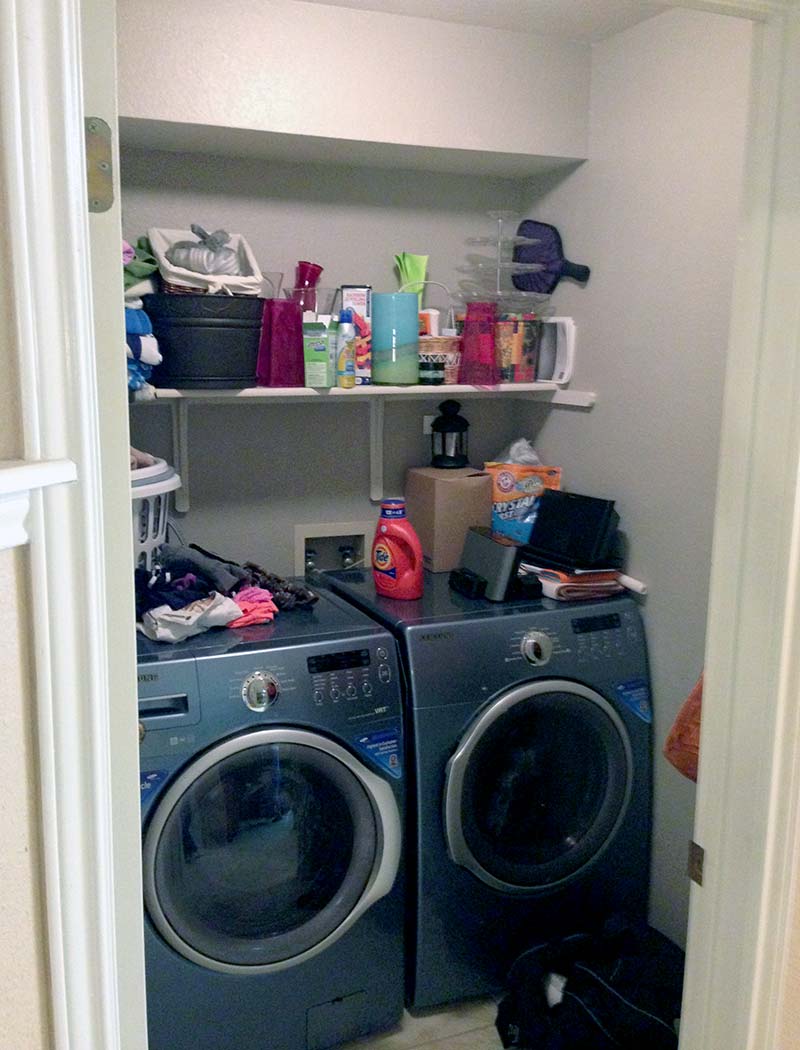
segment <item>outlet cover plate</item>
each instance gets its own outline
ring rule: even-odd
[[[298,576],[305,575],[306,548],[309,542],[314,539],[334,540],[339,537],[344,541],[360,540],[361,553],[366,554],[370,549],[376,525],[376,520],[368,522],[306,523],[294,525],[294,573]]]

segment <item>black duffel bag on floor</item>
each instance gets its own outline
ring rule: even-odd
[[[504,1047],[519,1050],[639,1050],[676,1050],[678,1044],[677,1023],[680,1013],[684,963],[684,953],[668,939],[650,927],[613,920],[600,935],[580,934],[531,948],[516,959],[508,978],[509,991],[499,1006],[496,1025]]]

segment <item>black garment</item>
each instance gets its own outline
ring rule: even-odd
[[[159,549],[159,560],[163,568],[169,571],[175,576],[189,572],[201,575],[211,581],[214,590],[227,595],[249,583],[249,575],[241,566],[234,562],[226,561],[194,545],[184,546],[165,544]]]
[[[166,570],[162,567],[156,567],[150,571],[139,568],[135,569],[136,621],[141,621],[145,612],[162,605],[167,605],[172,609],[180,609],[198,599],[207,597],[214,589],[212,582],[206,577],[190,568],[184,568],[183,571]],[[197,579],[193,585],[183,585],[182,580],[188,572],[193,572]]]
[[[581,934],[530,949],[516,960],[509,976],[509,994],[500,1002],[496,1025],[504,1046],[525,1050],[636,1050],[676,1050],[679,1041],[673,1023],[680,1015],[684,961],[684,953],[656,930],[645,926],[630,926],[613,919],[599,936]],[[566,977],[562,1001],[551,1007],[544,992],[549,973]]]

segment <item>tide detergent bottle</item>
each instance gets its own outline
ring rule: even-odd
[[[423,593],[423,566],[421,544],[413,527],[406,517],[405,499],[393,499],[382,500],[380,516],[372,546],[372,563],[375,586],[379,594],[396,599],[413,600],[421,598]]]

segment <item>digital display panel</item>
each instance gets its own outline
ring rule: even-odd
[[[582,634],[619,628],[621,623],[619,614],[610,614],[579,618],[572,620],[572,629],[575,634]]]
[[[370,654],[368,649],[333,653],[307,658],[308,671],[311,675],[360,667],[368,667],[370,663]]]

